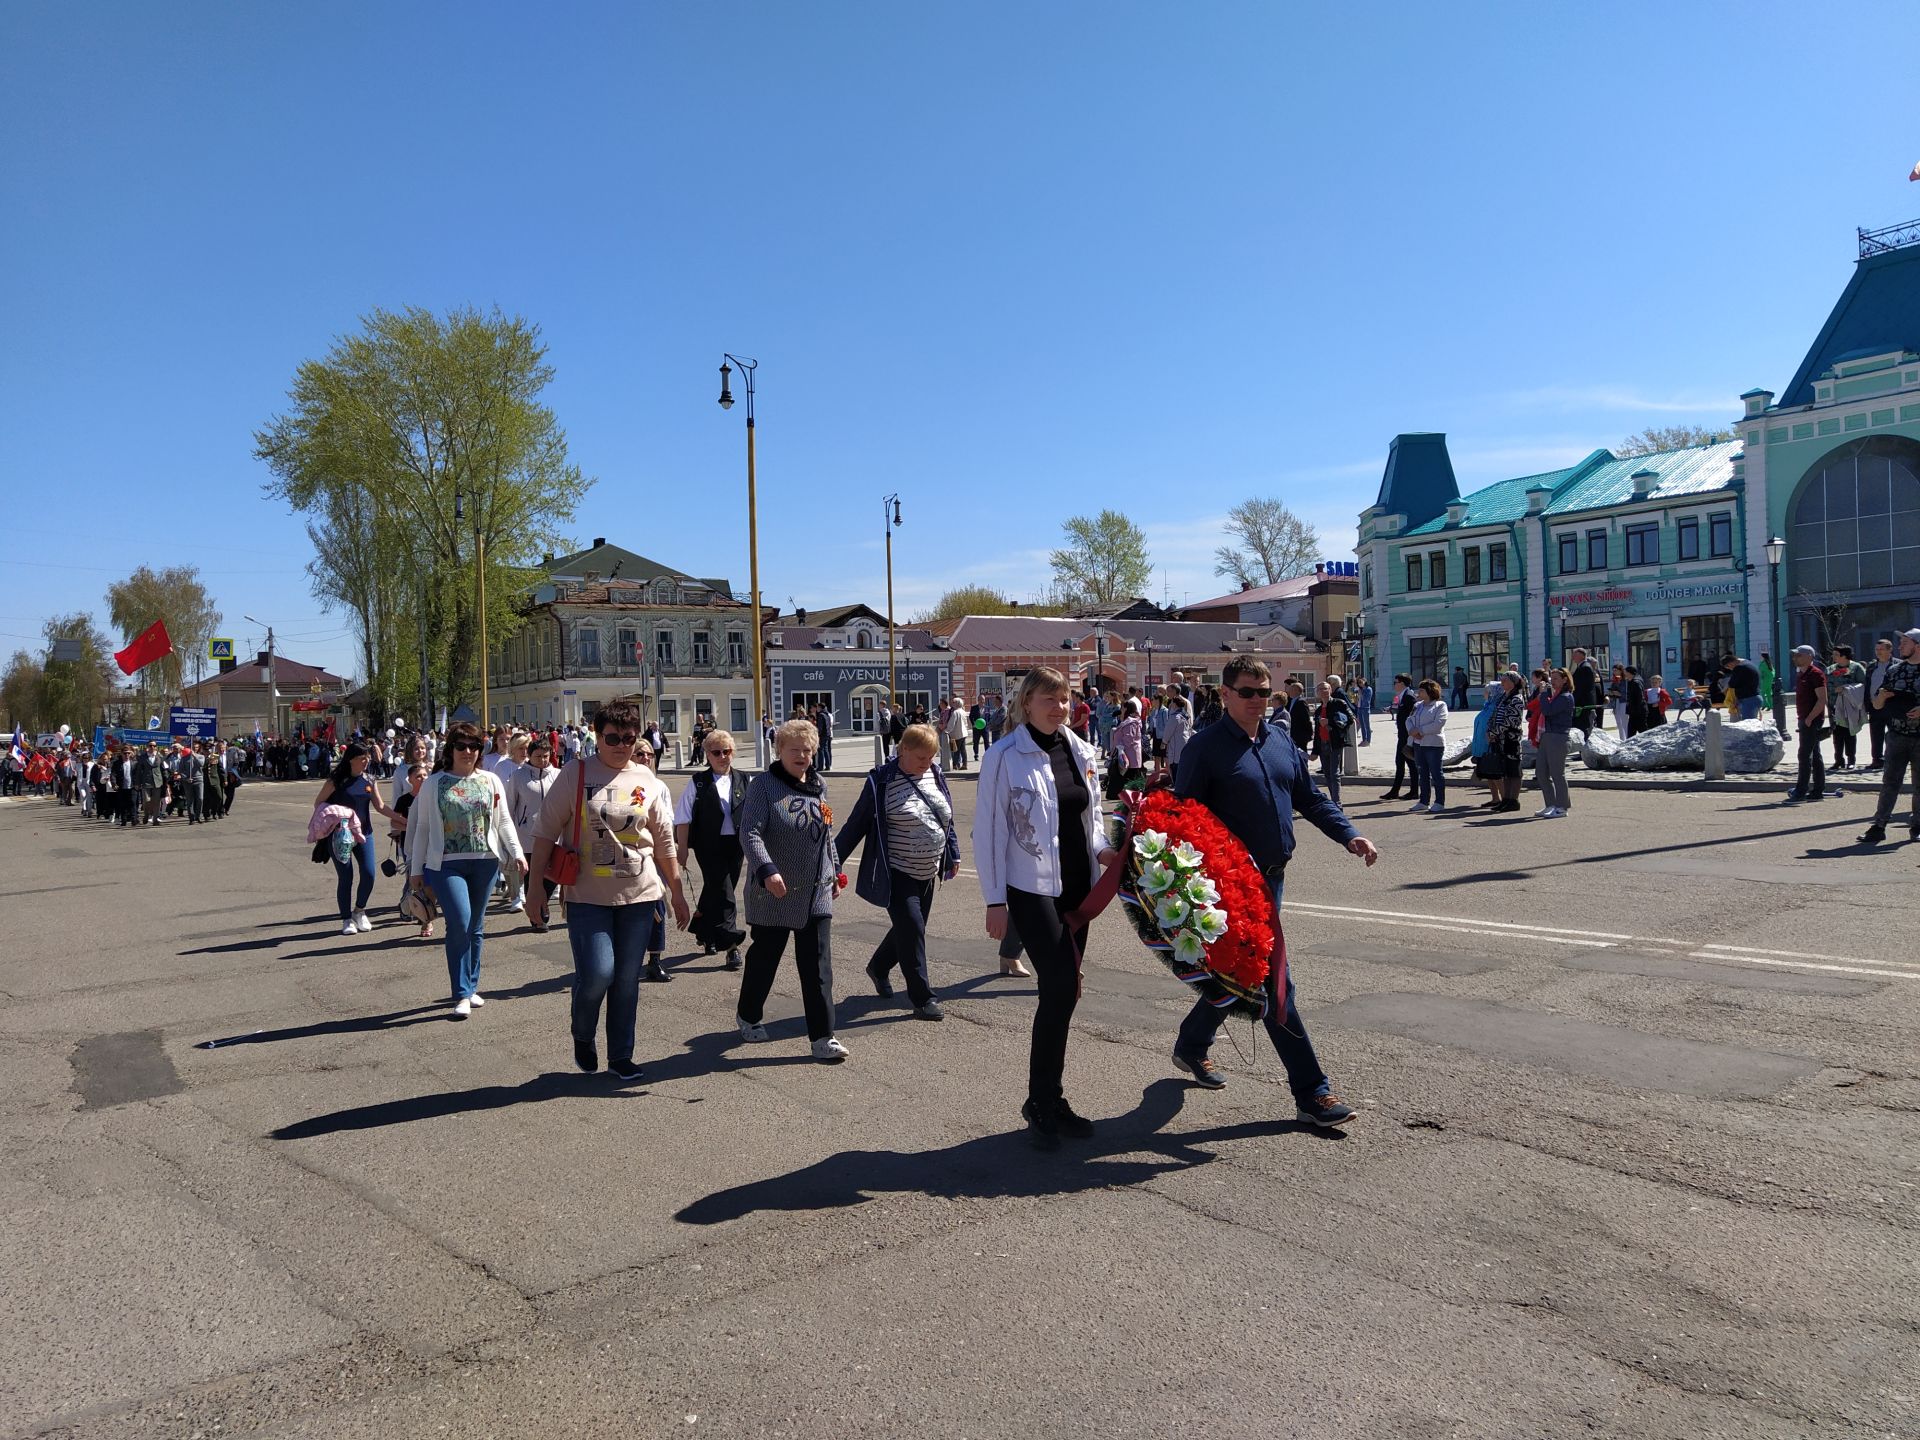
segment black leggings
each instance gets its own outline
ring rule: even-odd
[[[771,925],[750,925],[751,942],[745,956],[737,1012],[739,1018],[755,1025],[759,1024],[789,937],[793,938],[796,966],[809,1038],[816,1041],[833,1035],[835,1029],[830,946],[831,916],[812,916],[804,927],[797,929]]]
[[[1062,1098],[1062,1082],[1070,1023],[1078,999],[1079,971],[1076,949],[1083,954],[1088,929],[1069,932],[1064,918],[1085,896],[1043,897],[1010,887],[1007,891],[1008,918],[1033,964],[1038,992],[1030,1052],[1029,1098],[1039,1104]]]

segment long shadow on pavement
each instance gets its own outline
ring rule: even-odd
[[[454,1020],[449,1001],[441,1001],[381,1014],[349,1017],[299,1026],[257,1031],[197,1042],[194,1048],[210,1050],[243,1045],[273,1043],[335,1035],[399,1029],[418,1024]],[[568,989],[571,985],[571,974],[563,974],[527,983],[507,990],[489,990],[486,998],[491,1002],[530,997]]]
[[[1218,1157],[1200,1146],[1229,1140],[1302,1132],[1329,1139],[1345,1139],[1340,1131],[1317,1131],[1292,1120],[1262,1120],[1162,1135],[1158,1132],[1180,1111],[1188,1084],[1164,1078],[1147,1086],[1137,1107],[1126,1114],[1097,1122],[1096,1136],[1085,1142],[1066,1141],[1061,1151],[1051,1154],[1035,1151],[1022,1131],[993,1134],[939,1149],[911,1152],[884,1150],[844,1151],[796,1171],[717,1191],[682,1208],[674,1218],[688,1224],[711,1225],[745,1217],[758,1211],[807,1211],[855,1206],[883,1193],[919,1193],[946,1198],[1005,1198],[1068,1194],[1141,1183],[1165,1173],[1212,1162]],[[1116,1160],[1105,1157],[1150,1152],[1161,1158]]]

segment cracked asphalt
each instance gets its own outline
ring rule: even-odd
[[[1100,1126],[1094,1140],[1038,1155],[1018,1128],[1032,985],[999,978],[970,876],[942,892],[933,910],[933,977],[952,1018],[931,1026],[868,994],[861,967],[885,919],[848,895],[833,929],[847,1065],[810,1062],[789,970],[774,991],[770,1045],[741,1047],[730,1023],[736,982],[711,956],[679,955],[672,985],[642,987],[638,1083],[574,1073],[567,1034],[567,941],[492,915],[478,1015],[448,1022],[442,952],[390,918],[354,940],[334,934],[332,878],[301,842],[311,786],[249,786],[220,826],[113,832],[42,800],[0,804],[0,1275],[0,1436],[695,1436],[1914,1437],[1920,1424],[1920,844],[1859,848],[1865,791],[1791,810],[1754,795],[1578,791],[1569,821],[1413,815],[1355,783],[1347,801],[1384,856],[1371,871],[1309,831],[1289,873],[1287,926],[1306,1022],[1356,1122],[1333,1136],[1298,1129],[1277,1060],[1240,1022],[1221,1037],[1225,1092],[1193,1090],[1166,1061],[1183,996],[1114,913],[1097,923],[1068,1065],[1068,1094]]]

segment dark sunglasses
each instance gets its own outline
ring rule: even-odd
[[[639,737],[633,732],[606,732],[600,738],[600,744],[608,746],[621,747],[632,746]]]
[[[1227,687],[1231,693],[1245,700],[1270,697],[1274,693],[1271,687]]]
[[[450,743],[450,749],[456,752],[468,751],[473,752],[480,752],[483,748],[482,742],[461,740]]]

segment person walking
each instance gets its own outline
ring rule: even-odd
[[[1564,818],[1572,808],[1566,774],[1567,758],[1576,711],[1570,673],[1563,668],[1555,668],[1550,673],[1548,694],[1540,703],[1541,730],[1536,741],[1536,774],[1544,805],[1535,818]]]
[[[977,698],[969,708],[967,718],[972,751],[971,758],[977,764],[988,741],[986,712],[983,698]]]
[[[1163,727],[1167,773],[1170,780],[1177,778],[1178,766],[1194,731],[1191,701],[1184,695],[1175,695],[1166,702],[1167,717]]]
[[[1274,906],[1276,937],[1285,888],[1285,873],[1295,848],[1295,815],[1303,816],[1330,838],[1370,866],[1379,858],[1377,848],[1357,831],[1339,806],[1315,787],[1304,756],[1287,733],[1263,720],[1271,673],[1257,657],[1230,657],[1223,671],[1226,718],[1196,735],[1187,748],[1175,794],[1204,804],[1245,846],[1267,885]],[[1264,1028],[1285,1067],[1299,1122],[1330,1130],[1354,1119],[1355,1111],[1339,1100],[1317,1056],[1297,1007],[1294,972],[1289,966],[1284,995],[1270,967]],[[1173,1065],[1207,1090],[1226,1086],[1207,1054],[1227,1012],[1200,998],[1181,1024],[1172,1052]],[[1439,684],[1429,680],[1437,700]]]
[[[552,763],[552,746],[548,737],[541,733],[526,745],[526,761],[513,774],[507,783],[509,810],[522,850],[532,854],[537,838],[537,820],[557,780],[559,771]],[[544,896],[551,896],[552,885],[545,877],[544,868],[530,868],[525,875],[516,874],[517,867],[509,870],[507,909],[511,912],[526,909],[526,896],[529,888],[538,888]],[[535,932],[545,932],[546,921],[531,922]]]
[[[771,1038],[762,1023],[764,1007],[788,941],[792,938],[812,1056],[823,1063],[842,1063],[850,1054],[835,1034],[830,942],[833,905],[838,888],[838,866],[832,838],[832,810],[825,800],[825,784],[813,766],[819,740],[811,722],[790,719],[776,730],[774,762],[750,784],[740,817],[742,847],[749,873],[746,913],[751,939],[745,958],[735,1016],[742,1039],[755,1044]]]
[[[1093,1135],[1093,1123],[1076,1113],[1064,1094],[1064,1070],[1071,1018],[1078,1000],[1087,926],[1075,913],[1091,892],[1096,869],[1109,849],[1095,788],[1098,754],[1068,725],[1075,701],[1066,676],[1049,666],[1035,666],[1023,678],[1009,712],[1010,732],[986,752],[978,782],[971,841],[990,939],[1003,942],[1016,933],[1033,962],[1038,994],[1030,1045],[1027,1093],[1021,1112],[1035,1146],[1057,1149],[1063,1137],[1081,1139]]]
[[[705,769],[697,770],[681,792],[674,813],[674,838],[683,875],[689,853],[698,861],[702,886],[690,929],[693,937],[707,954],[726,951],[725,969],[738,972],[743,964],[738,947],[746,941],[746,932],[738,927],[736,897],[743,857],[739,836],[740,818],[748,787],[747,779],[734,769],[734,744],[730,733],[717,730],[707,738]]]
[[[1869,666],[1863,692],[1866,704],[1865,716],[1870,736],[1870,753],[1869,768],[1882,768],[1890,713],[1874,703],[1874,699],[1886,685],[1887,676],[1894,662],[1895,642],[1884,637],[1875,641],[1875,661]]]
[[[445,767],[427,779],[409,810],[406,848],[410,886],[417,891],[432,890],[444,919],[446,956],[455,1019],[464,1020],[485,1001],[479,994],[486,903],[501,865],[527,866],[499,779],[479,766],[484,739],[477,725],[460,721],[450,727],[442,760]]]
[[[926,952],[926,928],[937,885],[956,877],[960,856],[951,794],[936,762],[940,740],[930,727],[914,726],[905,733],[898,756],[871,770],[845,826],[835,838],[835,850],[843,867],[856,849],[865,848],[854,886],[859,897],[886,910],[892,925],[867,962],[866,973],[881,999],[893,996],[892,969],[899,967],[915,1017],[937,1022],[946,1018],[929,982]]]
[[[1448,702],[1453,710],[1464,710],[1467,702],[1469,684],[1467,672],[1463,667],[1455,666],[1453,672],[1451,690]]]
[[[667,939],[667,899],[662,895],[653,902],[653,924],[647,940],[647,957],[641,978],[645,983],[670,983],[673,977],[664,969],[665,948]],[[661,766],[658,749],[644,729],[632,750],[632,762],[658,777]],[[677,864],[677,840],[674,856]]]
[[[690,919],[677,862],[668,786],[635,757],[642,726],[638,704],[618,699],[598,708],[594,716],[595,754],[578,756],[557,773],[534,822],[533,865],[544,875],[561,840],[578,844],[578,872],[564,892],[568,938],[575,967],[570,1024],[576,1067],[589,1074],[600,1068],[596,1040],[604,1007],[608,1072],[625,1081],[644,1073],[634,1060],[640,975],[656,925],[656,905],[669,899],[675,922],[684,928]],[[529,897],[529,913],[538,926],[548,924],[548,891],[538,886]]]
[[[1525,718],[1520,673],[1511,669],[1501,674],[1500,693],[1490,714],[1488,725],[1488,758],[1498,802],[1493,808],[1494,813],[1511,813],[1520,810],[1521,770],[1521,736]]]
[[[1414,707],[1408,723],[1408,732],[1417,783],[1417,798],[1413,810],[1439,814],[1444,810],[1446,782],[1442,762],[1448,708],[1442,699],[1439,681],[1428,678],[1419,685],[1420,702]]]
[[[1110,799],[1127,790],[1139,788],[1145,781],[1143,748],[1145,741],[1145,728],[1141,716],[1140,700],[1130,697],[1125,703],[1123,717],[1113,730],[1113,762],[1106,788]]]
[[[952,769],[963,772],[967,767],[967,747],[969,731],[967,713],[956,700],[945,714],[946,733],[952,758]]]
[[[1401,673],[1394,676],[1394,690],[1390,704],[1395,726],[1394,782],[1382,799],[1389,801],[1403,798],[1402,784],[1413,788],[1415,775],[1409,728],[1412,714],[1419,700],[1409,675]]]
[[[1799,745],[1797,782],[1786,798],[1787,803],[1824,800],[1825,796],[1825,771],[1819,742],[1825,737],[1828,697],[1824,673],[1815,661],[1815,651],[1811,645],[1800,645],[1791,654]]]
[[[336,881],[336,902],[341,921],[341,935],[348,936],[373,929],[365,910],[376,883],[376,856],[371,814],[376,809],[384,816],[392,817],[396,813],[380,799],[376,782],[368,774],[372,754],[366,746],[357,742],[347,746],[315,798],[314,809],[330,804],[343,806],[352,811],[359,821],[361,834],[344,863],[336,850],[333,859]],[[354,881],[358,871],[357,891]]]
[[[1899,658],[1875,669],[1880,678],[1870,701],[1875,713],[1884,717],[1883,773],[1875,812],[1868,828],[1860,838],[1863,843],[1876,844],[1884,840],[1887,826],[1899,801],[1902,785],[1911,779],[1915,786],[1908,821],[1909,840],[1920,841],[1920,627],[1903,632],[1899,638]]]

